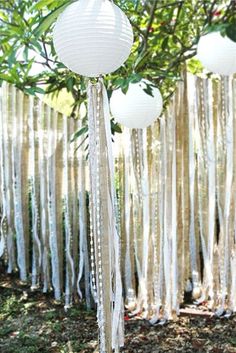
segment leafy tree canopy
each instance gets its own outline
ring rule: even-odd
[[[142,78],[146,78],[159,87],[166,102],[175,89],[176,82],[180,79],[181,71],[188,58],[193,58],[196,53],[196,45],[201,34],[210,30],[219,30],[225,35],[236,41],[236,1],[222,0],[131,0],[116,0],[117,5],[127,14],[133,26],[135,37],[135,42],[130,56],[125,65],[114,73],[106,77],[109,95],[111,90],[120,87],[125,91],[129,83],[138,81]],[[69,71],[63,64],[58,61],[52,42],[52,29],[57,17],[72,0],[0,0],[0,80],[8,81],[27,93],[31,94],[42,93],[51,93],[56,94],[65,89],[73,96],[71,114],[75,116],[78,106],[86,99],[86,85],[85,79]],[[191,67],[197,67],[193,61]]]

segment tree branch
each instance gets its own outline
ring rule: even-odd
[[[155,15],[156,8],[157,6],[158,0],[155,0],[152,7],[149,21],[147,27],[144,37],[144,46],[145,50],[147,47],[148,38],[150,31],[150,30],[152,26]]]

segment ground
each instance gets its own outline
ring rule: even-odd
[[[63,304],[54,301],[52,295],[43,295],[40,291],[32,292],[28,286],[22,284],[14,277],[1,274],[0,279],[0,353],[83,353],[98,353],[96,316],[93,311],[86,311],[83,304],[77,304],[66,312],[64,311]],[[126,337],[124,353],[145,353],[178,352],[191,353],[195,352],[230,353],[236,352],[236,317],[226,318],[221,319],[208,316],[199,317],[190,315],[181,317],[163,326],[150,326],[148,322],[137,318],[128,320],[127,315],[125,322]]]

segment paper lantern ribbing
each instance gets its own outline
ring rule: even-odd
[[[59,17],[54,28],[54,46],[60,60],[70,69],[74,72],[87,77],[97,77],[100,75],[110,73],[118,69],[126,60],[130,53],[133,42],[133,31],[127,16],[114,4],[108,0],[80,0],[70,4]]]
[[[234,74],[236,71],[236,43],[231,40],[227,37],[221,36],[220,32],[211,32],[201,37],[198,44],[197,51],[197,57],[206,68],[210,71],[217,74],[228,76]]]
[[[117,122],[129,128],[143,128],[147,127],[152,124],[155,120],[161,113],[163,106],[163,102],[161,94],[158,88],[152,87],[152,96],[147,94],[144,90],[147,86],[146,84],[150,84],[152,83],[146,80],[139,81],[141,82],[128,85],[130,86],[126,94],[123,93],[121,89],[114,91],[110,100],[110,105],[111,113]]]

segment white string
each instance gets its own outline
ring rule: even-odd
[[[21,280],[26,281],[27,277],[26,258],[26,252],[24,231],[22,201],[22,173],[21,169],[22,159],[22,151],[23,129],[24,120],[23,119],[23,96],[17,109],[17,115],[16,112],[16,92],[14,87],[11,87],[12,93],[11,101],[13,122],[12,150],[12,160],[13,162],[12,179],[14,187],[13,191],[14,199],[14,211],[15,225],[17,244],[17,261],[20,271],[20,276]]]
[[[117,222],[118,220],[118,212],[117,201],[114,182],[115,180],[115,173],[113,156],[112,149],[112,140],[110,124],[110,119],[108,99],[106,89],[102,81],[103,106],[104,110],[105,127],[106,133],[106,138],[108,157],[108,163],[110,175],[110,185],[108,186],[110,191],[110,206],[111,204],[110,215],[112,224],[111,227],[111,233],[113,236],[113,250],[114,260],[113,268],[115,281],[114,290],[114,307],[112,321],[112,348],[115,349],[115,352],[118,352],[120,347],[124,345],[123,312],[123,308],[122,285],[120,267],[120,250],[121,246],[120,241],[119,227]]]
[[[37,155],[36,157],[35,136],[35,120],[34,111],[35,107],[34,106],[35,103],[33,95],[29,99],[29,136],[30,150],[29,155],[30,153],[30,163],[31,167],[30,170],[31,174],[30,176],[31,192],[32,214],[32,227],[33,243],[32,266],[32,282],[31,289],[37,288],[39,284],[39,277],[41,266],[41,262],[42,258],[41,253],[41,243],[39,237],[39,214],[38,210],[37,189],[38,184],[36,181],[36,175],[38,175],[36,165]]]
[[[47,172],[48,188],[47,192],[48,206],[49,228],[49,240],[51,255],[52,277],[52,283],[54,290],[54,295],[56,300],[60,300],[61,296],[61,285],[59,269],[59,254],[57,234],[57,227],[58,227],[56,219],[56,193],[55,184],[56,186],[55,177],[55,149],[56,145],[55,134],[57,122],[57,113],[51,113],[51,110],[48,106],[47,111],[47,119],[48,139]]]

